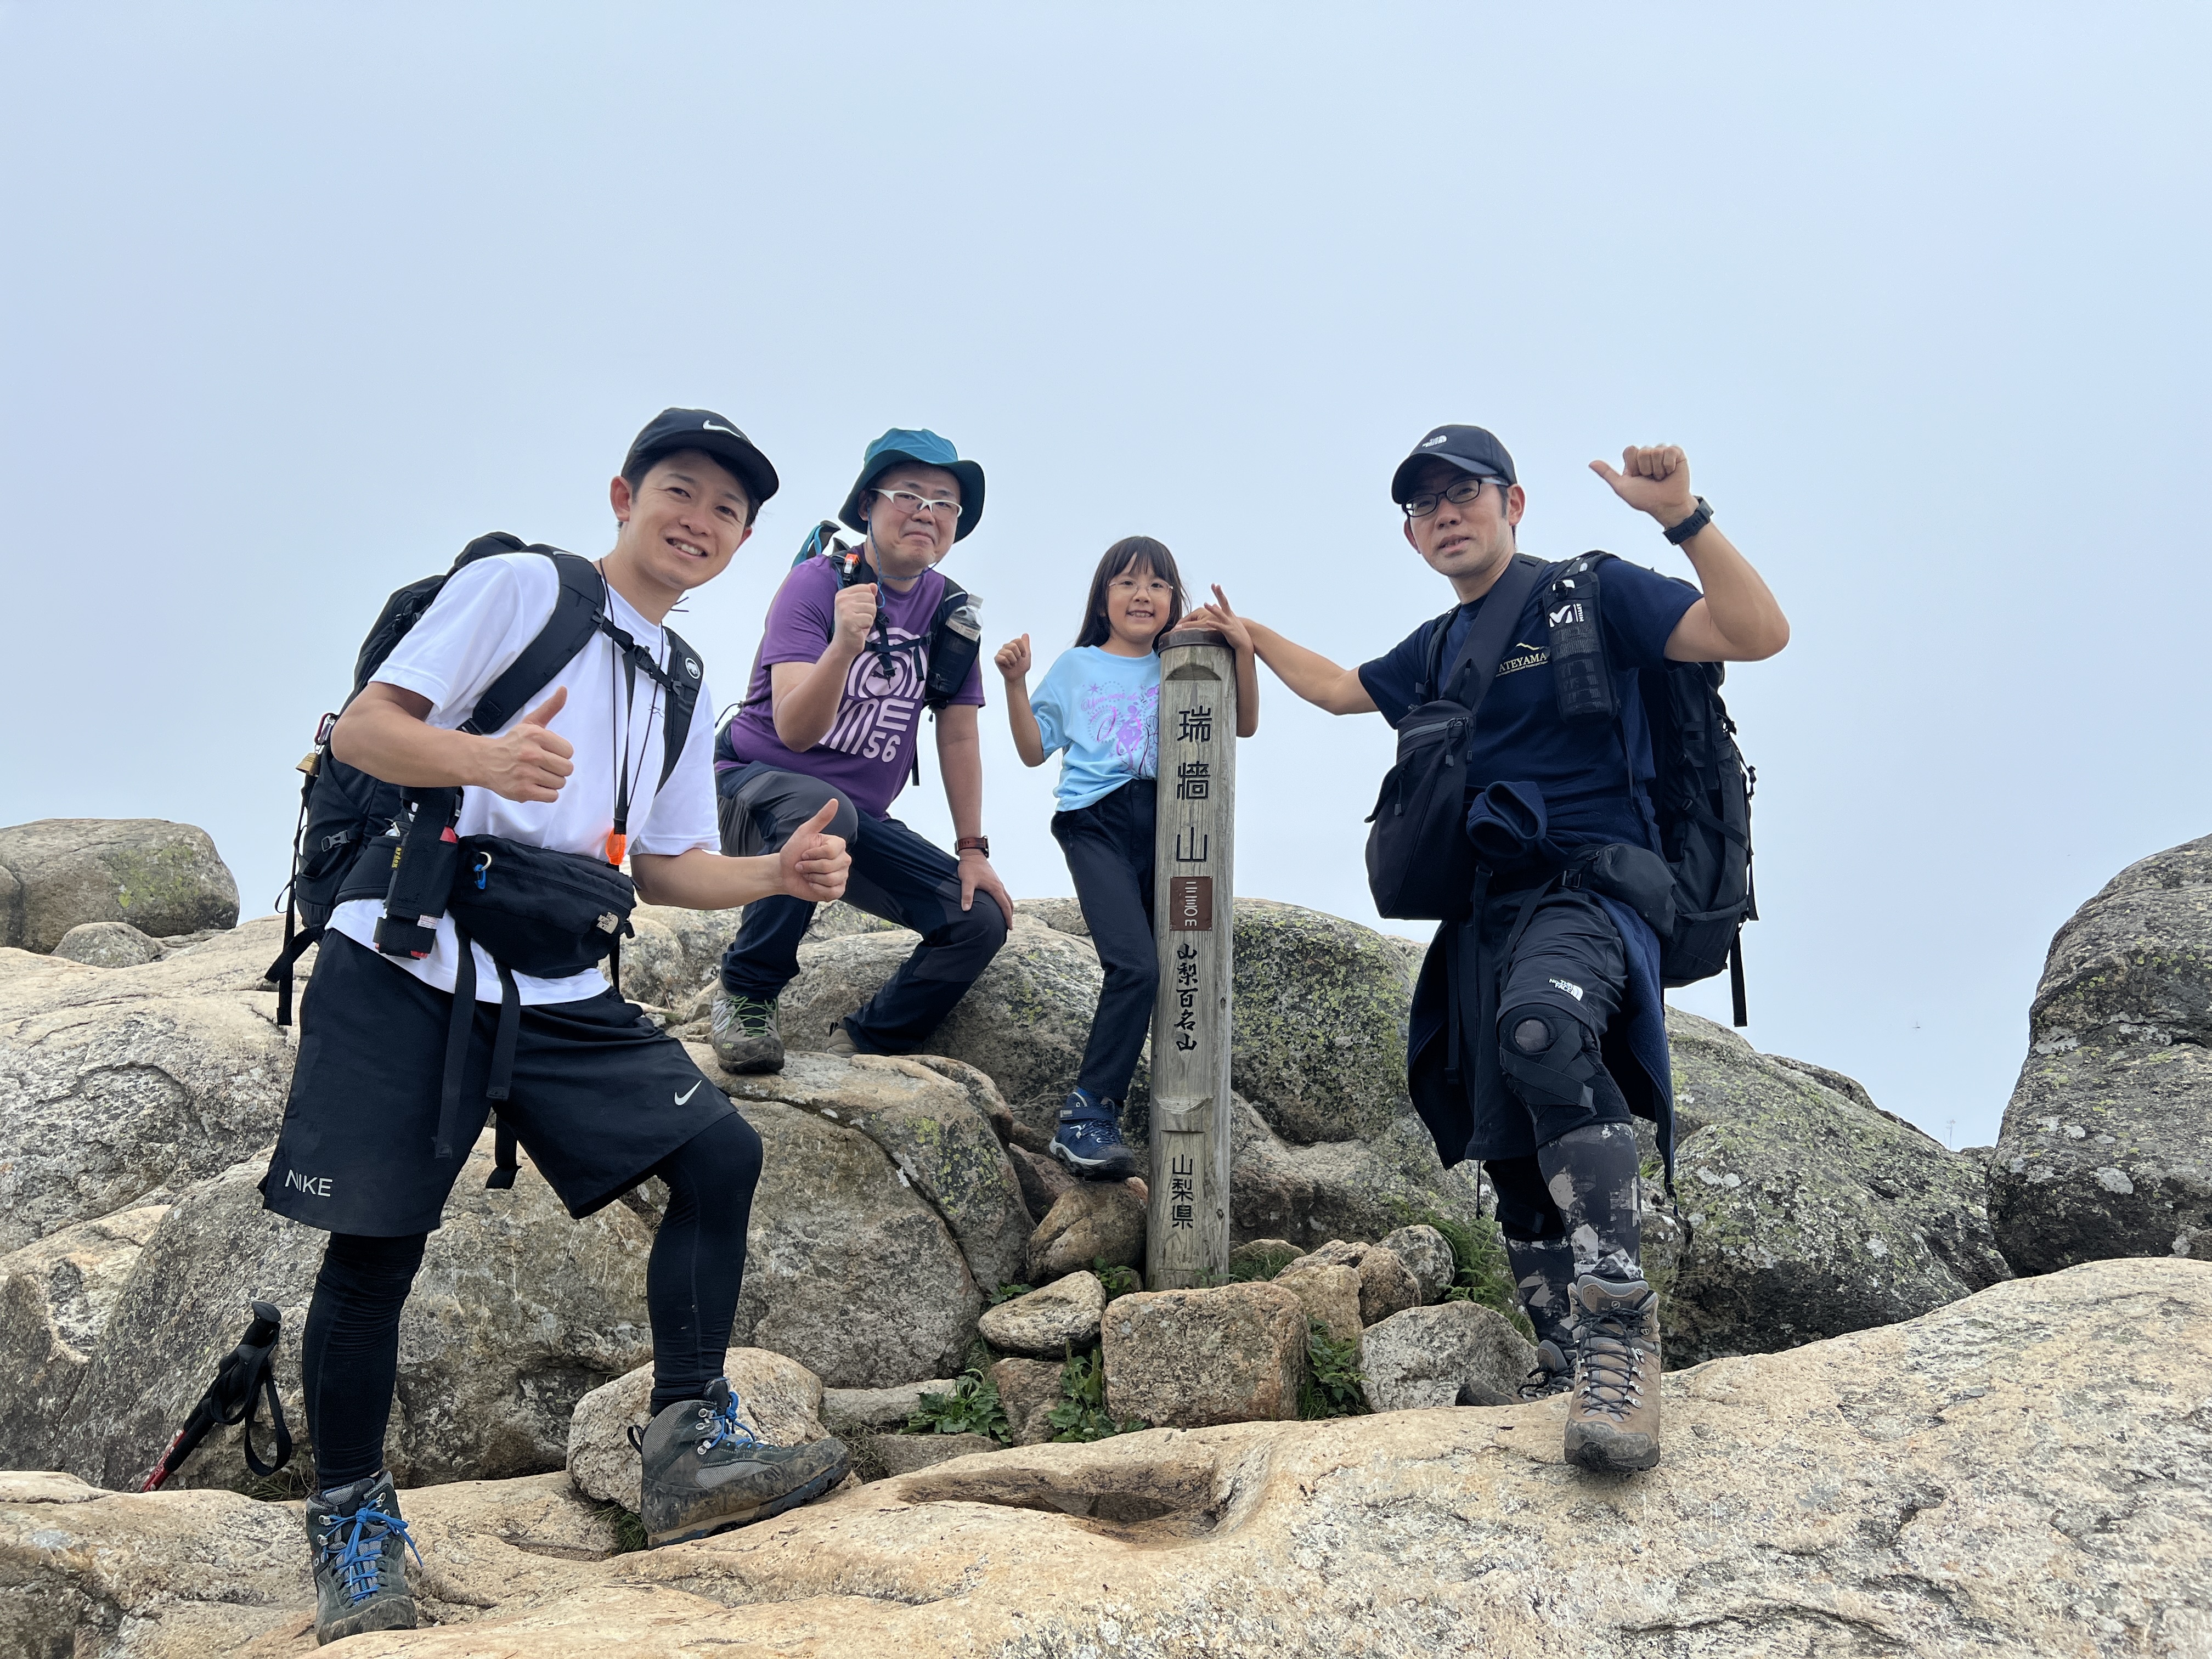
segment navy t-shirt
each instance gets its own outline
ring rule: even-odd
[[[1468,793],[1499,781],[1530,782],[1544,792],[1551,839],[1560,846],[1620,842],[1656,848],[1647,797],[1654,770],[1650,732],[1641,703],[1637,671],[1663,666],[1666,640],[1700,593],[1688,583],[1615,558],[1600,566],[1600,609],[1621,721],[1571,726],[1559,719],[1541,587],[1528,598],[1477,719],[1468,751]],[[1358,673],[1370,698],[1395,729],[1415,704],[1425,668],[1430,624],[1425,623],[1389,653],[1361,665]],[[1458,606],[1450,621],[1438,674],[1447,678],[1482,600]]]

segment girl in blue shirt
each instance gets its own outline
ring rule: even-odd
[[[1030,768],[1064,750],[1051,830],[1065,853],[1105,976],[1077,1085],[1060,1110],[1052,1154],[1085,1179],[1124,1179],[1137,1173],[1136,1158],[1120,1133],[1120,1110],[1148,1031],[1159,969],[1152,927],[1159,664],[1155,644],[1183,615],[1184,592],[1172,554],[1153,538],[1123,538],[1107,550],[1095,572],[1077,642],[1054,661],[1033,698],[1026,687],[1032,659],[1027,634],[997,652],[1015,747]],[[1229,636],[1237,653],[1240,738],[1256,731],[1258,686],[1249,632],[1216,610],[1207,618]]]

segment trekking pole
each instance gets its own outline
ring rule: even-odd
[[[1224,635],[1200,629],[1171,631],[1160,641],[1161,684],[1158,704],[1155,912],[1160,975],[1152,1024],[1149,1205],[1146,1267],[1146,1289],[1189,1288],[1226,1279],[1230,1244],[1231,985],[1233,968],[1234,754],[1237,724],[1234,653]]]
[[[216,1376],[137,1488],[141,1492],[155,1492],[178,1469],[216,1426],[245,1424],[244,1443],[246,1461],[252,1474],[266,1478],[288,1465],[292,1453],[292,1440],[274,1382],[271,1363],[281,1330],[281,1313],[271,1304],[258,1301],[252,1303],[253,1318],[237,1346],[219,1364]],[[266,1395],[276,1438],[275,1460],[265,1466],[252,1449],[252,1432],[258,1390]]]

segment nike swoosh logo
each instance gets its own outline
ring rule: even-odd
[[[674,1097],[675,1103],[680,1105],[685,1103],[701,1085],[702,1080],[695,1082],[690,1090]]]
[[[702,429],[720,431],[743,438],[744,434],[736,429],[709,421],[702,422]]]

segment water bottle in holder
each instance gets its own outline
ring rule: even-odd
[[[1618,707],[1602,640],[1599,604],[1599,579],[1595,560],[1587,554],[1570,562],[1547,589],[1544,608],[1549,631],[1549,662],[1553,673],[1558,713],[1569,724],[1592,724],[1617,719]]]

